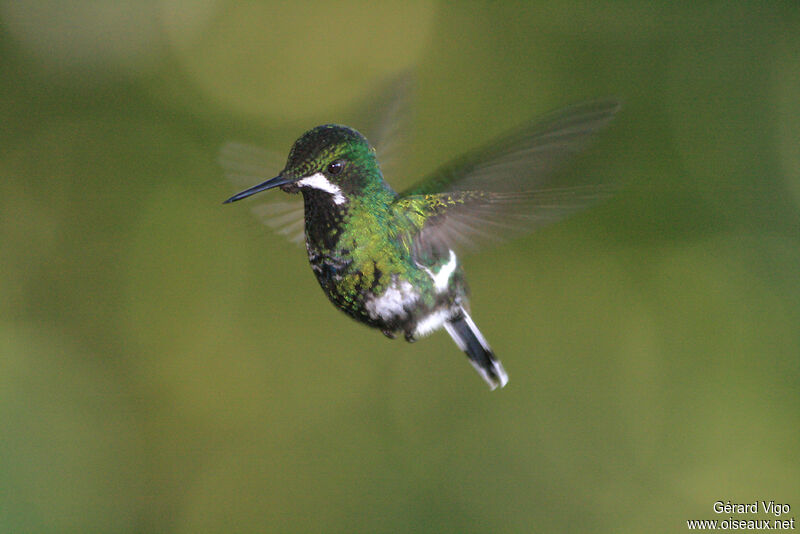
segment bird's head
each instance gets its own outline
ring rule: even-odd
[[[364,191],[370,184],[383,181],[374,152],[365,137],[354,129],[344,126],[328,124],[316,127],[303,134],[294,144],[290,152],[286,166],[278,176],[239,193],[228,199],[226,203],[236,201],[262,191],[278,187],[289,193],[302,192],[330,199],[334,204],[339,205],[346,203],[350,197]]]

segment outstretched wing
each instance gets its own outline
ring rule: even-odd
[[[399,196],[408,196],[458,190],[462,191],[478,189],[494,191],[523,191],[536,189],[551,177],[553,172],[566,157],[579,151],[585,147],[591,135],[608,124],[619,109],[618,101],[609,100],[584,103],[555,112],[512,131],[490,143],[448,163],[429,176],[402,192]]]
[[[602,101],[579,105],[557,112],[506,135],[494,142],[446,165],[430,176],[401,193],[396,203],[398,217],[407,209],[413,227],[419,232],[414,241],[420,253],[450,248],[468,249],[487,241],[493,242],[509,238],[564,218],[610,196],[614,188],[606,184],[574,184],[545,186],[563,159],[585,147],[591,135],[609,123],[620,107],[616,101]]]
[[[471,251],[481,245],[505,241],[545,225],[557,222],[601,200],[611,196],[614,187],[603,185],[590,185],[537,190],[514,193],[484,191],[459,191],[401,197],[395,203],[395,217],[404,218],[405,228],[411,228],[413,232],[400,238],[407,239],[418,258],[439,257],[449,249]]]

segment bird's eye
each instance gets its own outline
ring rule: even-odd
[[[344,167],[344,160],[337,160],[328,165],[327,170],[328,174],[334,176],[340,174]]]

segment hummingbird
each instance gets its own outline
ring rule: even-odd
[[[509,376],[471,316],[468,298],[469,292],[461,260],[462,254],[483,244],[496,242],[559,220],[609,196],[611,187],[601,184],[558,187],[544,185],[564,158],[584,147],[590,135],[610,122],[620,105],[614,100],[591,102],[573,106],[528,123],[444,165],[405,190],[397,192],[385,181],[376,151],[362,134],[346,125],[326,124],[310,129],[294,142],[284,167],[275,177],[253,186],[223,201],[228,204],[277,187],[288,194],[301,194],[305,245],[311,267],[328,300],[350,317],[394,339],[400,333],[409,343],[443,328],[492,390],[506,385]]]

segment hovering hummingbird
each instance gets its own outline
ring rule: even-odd
[[[554,222],[609,195],[610,188],[600,185],[542,188],[542,184],[564,157],[583,147],[591,134],[611,121],[619,106],[615,101],[598,101],[571,107],[528,124],[450,163],[398,194],[384,179],[375,151],[361,133],[347,126],[327,124],[308,130],[293,144],[286,165],[276,176],[226,199],[227,204],[276,187],[287,193],[302,193],[305,242],[310,264],[324,292],[335,306],[356,320],[377,329],[391,339],[401,332],[410,343],[443,327],[492,389],[507,384],[508,375],[469,313],[468,290],[460,260],[461,252],[487,241],[492,242]]]

